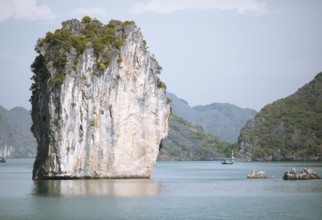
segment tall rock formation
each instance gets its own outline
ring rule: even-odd
[[[146,44],[138,27],[132,22],[123,22],[112,20],[106,25],[85,16],[81,22],[75,19],[64,22],[62,29],[47,33],[46,37],[38,41],[36,50],[39,54],[32,65],[34,83],[31,88],[32,116],[33,123],[32,130],[37,140],[38,145],[37,156],[34,164],[33,179],[60,178],[148,178],[152,172],[158,155],[160,141],[167,135],[168,129],[169,106],[165,90],[165,84],[158,78],[161,68],[156,60],[146,49]]]
[[[322,160],[322,74],[320,72],[311,82],[305,85],[292,95],[283,99],[278,100],[266,106],[256,115],[254,120],[248,121],[245,127],[241,130],[238,142],[240,150],[238,156],[250,160]]]

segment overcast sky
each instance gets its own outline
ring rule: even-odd
[[[259,110],[267,104],[292,94],[299,88],[313,79],[316,74],[322,71],[322,0],[123,0],[54,0],[0,0],[0,104],[8,109],[19,105],[31,110],[29,101],[30,95],[31,76],[30,65],[36,56],[34,49],[37,39],[45,36],[46,32],[60,28],[63,20],[74,18],[80,19],[87,14],[107,24],[110,19],[127,20],[134,20],[140,28],[152,54],[154,54],[163,68],[161,78],[167,85],[169,91],[188,101],[191,106],[209,104],[214,102],[234,104],[241,107]]]

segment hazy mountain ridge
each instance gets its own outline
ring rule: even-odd
[[[271,104],[266,105],[261,111],[257,113],[254,119],[247,122],[246,126],[241,130],[238,142],[240,150],[240,156],[248,160],[321,160],[322,156],[322,71],[310,82],[291,95],[283,99],[279,99]]]
[[[9,157],[30,157],[35,156],[36,152],[36,141],[32,134],[30,130],[31,124],[32,125],[30,112],[25,109],[21,107],[16,107],[10,110],[7,110],[0,105],[0,156]]]
[[[231,143],[236,143],[239,135],[240,129],[245,125],[247,121],[255,116],[256,111],[248,108],[241,108],[235,105],[227,103],[213,103],[205,106],[199,105],[194,107],[190,107],[187,101],[179,98],[172,93],[168,93],[168,98],[172,100],[171,102],[171,106],[174,113],[188,121],[194,124],[202,126],[206,131],[218,137],[222,140]]]

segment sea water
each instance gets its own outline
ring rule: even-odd
[[[284,181],[282,177],[285,171],[294,168],[299,172],[304,168],[312,168],[322,177],[322,162],[236,162],[232,165],[221,165],[220,161],[194,162],[164,162],[158,161],[153,174],[150,179],[74,180],[48,180],[32,181],[31,176],[34,159],[7,159],[7,163],[0,163],[0,219],[153,219],[293,219],[322,219],[322,180]],[[245,178],[253,169],[265,171],[267,175],[275,177],[268,179],[260,179],[254,180]]]

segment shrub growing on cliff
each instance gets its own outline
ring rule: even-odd
[[[55,74],[55,75],[51,77],[50,82],[54,87],[60,87],[63,83],[65,79],[65,75],[63,74]]]
[[[100,71],[102,71],[106,69],[106,65],[104,63],[98,62],[98,66]]]
[[[118,57],[117,62],[120,63],[123,61],[122,57]]]
[[[166,89],[167,88],[164,82],[162,82],[159,78],[157,82],[157,87],[160,88]]]
[[[90,23],[92,20],[93,19],[88,16],[84,16],[82,19],[82,23]]]

